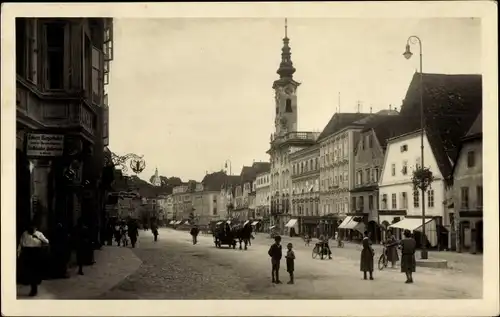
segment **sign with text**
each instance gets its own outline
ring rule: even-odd
[[[27,136],[27,156],[41,156],[45,157],[56,156],[62,156],[64,147],[64,135],[48,134],[44,134],[28,133]]]

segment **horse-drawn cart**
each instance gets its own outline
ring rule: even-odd
[[[232,247],[234,250],[236,246],[236,241],[233,233],[226,222],[218,222],[215,226],[213,233],[215,247],[221,248],[223,246],[221,245],[226,245],[230,248]]]

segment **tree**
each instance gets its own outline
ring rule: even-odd
[[[418,167],[418,168],[414,170],[412,177],[413,190],[414,194],[414,195],[418,195],[417,192],[420,191],[426,192],[431,186],[432,182],[434,181],[434,177],[432,172],[430,168],[424,167]]]

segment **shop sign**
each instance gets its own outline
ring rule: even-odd
[[[48,134],[28,133],[26,147],[27,145],[27,156],[49,157],[56,156],[62,156],[64,147],[64,135]]]

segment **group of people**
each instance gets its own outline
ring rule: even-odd
[[[121,220],[115,223],[114,226],[110,223],[108,226],[108,245],[112,245],[113,237],[118,246],[128,246],[129,240],[133,249],[136,246],[139,234],[139,225],[137,220],[132,219],[128,221]],[[156,224],[151,224],[151,230],[155,243],[158,239],[158,234],[159,236],[158,227]],[[146,231],[149,229],[145,224],[142,228]]]
[[[416,270],[416,261],[415,259],[416,243],[410,230],[405,230],[403,234],[404,238],[398,242],[392,232],[388,231],[387,233],[389,237],[386,243],[386,255],[393,268],[399,259],[397,250],[398,246],[401,250],[401,272],[406,274],[406,283],[413,283],[413,274]],[[374,252],[370,238],[370,233],[365,230],[362,242],[362,247],[360,263],[360,271],[362,271],[364,280],[367,280],[367,276],[369,273],[369,279],[373,281],[374,256]]]
[[[76,251],[76,258],[78,269],[78,274],[83,276],[83,265],[94,265],[94,250],[100,248],[99,244],[94,238],[89,228],[84,222],[81,217],[75,227],[71,230],[67,230],[62,223],[57,223],[50,240],[40,231],[34,223],[30,224],[26,230],[22,233],[17,250],[18,265],[17,276],[18,281],[22,284],[31,286],[29,296],[36,296],[38,292],[38,287],[44,278],[68,278],[68,264],[70,260],[72,251]]]
[[[406,283],[413,283],[413,274],[416,270],[416,262],[415,258],[416,242],[412,236],[411,230],[404,230],[404,237],[401,241],[397,241],[394,235],[389,230],[388,234],[389,238],[386,242],[386,254],[389,262],[394,266],[399,259],[397,249],[399,247],[402,253],[401,260],[401,272],[406,274]],[[363,272],[363,280],[374,280],[373,274],[374,268],[374,251],[370,237],[370,233],[365,230],[362,242],[362,247],[360,259],[360,271]],[[272,283],[281,284],[279,277],[280,264],[282,257],[281,235],[274,236],[275,243],[271,245],[268,254],[271,259]],[[287,271],[290,276],[289,284],[294,284],[294,267],[295,255],[292,243],[287,243],[286,261]],[[323,250],[325,250],[331,259],[331,251],[328,244],[328,240],[323,236],[321,236],[317,246],[321,248],[321,253],[323,256]]]

